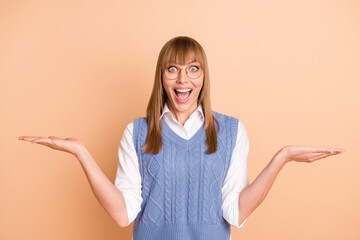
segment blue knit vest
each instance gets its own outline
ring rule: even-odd
[[[133,229],[133,240],[222,240],[230,238],[230,226],[222,216],[222,188],[228,169],[237,136],[238,122],[236,118],[213,112],[219,123],[220,127],[217,136],[218,141],[217,152],[210,154],[206,154],[207,147],[205,143],[206,135],[203,125],[191,139],[187,140],[180,137],[169,127],[163,117],[162,124],[162,150],[157,154],[143,153],[141,148],[145,145],[147,133],[147,124],[144,118],[136,118],[134,122],[133,139],[139,162],[139,168],[142,181],[142,200],[141,209],[136,218]]]

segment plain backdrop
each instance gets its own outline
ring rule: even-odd
[[[213,1],[203,0],[181,1],[77,1],[34,1],[0,1],[0,239],[9,240],[32,239],[75,239],[131,239],[133,222],[128,228],[119,228],[97,201],[92,192],[80,165],[74,156],[39,145],[17,140],[23,135],[73,137],[81,139],[110,180],[114,181],[118,164],[117,151],[124,129],[135,117],[144,116],[152,88],[156,63],[160,49],[169,39],[180,35],[193,37],[203,46],[207,54],[210,70],[212,107],[216,111],[239,118],[247,130],[250,142],[248,165],[250,183],[254,180],[280,148],[289,144],[319,147],[342,147],[346,152],[310,164],[291,162],[282,169],[264,202],[253,212],[241,229],[232,228],[232,239],[311,240],[360,239],[360,176],[359,172],[360,98],[360,1],[311,0],[287,1],[283,0],[263,1]]]

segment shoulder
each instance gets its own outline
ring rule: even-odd
[[[228,124],[235,126],[233,127],[237,127],[241,123],[238,118],[229,115],[223,114],[213,110],[214,111],[212,111],[215,117],[218,121],[220,125],[230,125]]]
[[[130,122],[126,125],[125,132],[129,132],[132,133],[134,128],[134,126],[136,126],[144,122],[146,123],[145,117],[138,117],[134,119],[132,119],[134,120]]]
[[[138,117],[134,119],[132,123],[134,129],[138,128],[147,127],[147,123],[145,117]]]
[[[240,126],[244,127],[244,124],[236,117],[220,113],[213,110],[214,111],[212,111],[214,115],[216,118],[225,119],[229,119],[233,121],[238,123],[238,125],[242,125]]]
[[[214,111],[212,111],[214,115],[218,120],[218,118],[223,119],[230,119],[234,121],[238,121],[239,120],[235,117],[229,115],[223,114],[213,110]]]
[[[134,119],[132,123],[128,124],[130,125],[130,128],[132,124],[133,132],[133,137],[135,145],[137,144],[139,140],[142,145],[143,145],[147,135],[148,127],[145,117],[138,117]]]
[[[213,110],[214,115],[219,122],[220,126],[223,125],[232,126],[232,130],[234,131],[237,130],[239,136],[240,135],[246,135],[246,128],[244,124],[236,117],[224,114],[214,111]]]
[[[144,117],[138,117],[134,118],[134,119],[132,123],[134,124],[138,122],[146,122],[146,118]]]
[[[142,131],[144,127],[147,127],[146,121],[144,117],[139,117],[137,118],[136,118],[132,121],[127,124],[124,130],[123,134],[123,138],[127,138],[129,139],[134,137],[134,134],[137,135],[141,128]]]

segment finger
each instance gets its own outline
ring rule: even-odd
[[[318,148],[313,152],[322,153],[340,153],[344,151],[344,149],[340,148]]]
[[[310,157],[316,157],[326,155],[330,155],[333,153],[329,152],[324,153],[322,152],[318,152],[316,153],[312,153],[311,152]]]
[[[315,156],[320,155],[325,155],[329,156],[334,155],[341,153],[342,152],[334,151],[330,151],[332,152],[322,153],[318,153],[314,154]]]
[[[33,143],[46,143],[50,144],[52,141],[52,140],[48,138],[44,138],[42,139],[37,139],[30,141]]]
[[[46,142],[32,142],[34,143],[46,146],[52,148],[54,148],[54,146]]]
[[[332,151],[337,153],[341,153],[345,151],[344,149],[340,148],[335,148],[337,149],[333,149]]]
[[[310,158],[312,161],[317,160],[323,158],[329,157],[330,156],[338,154],[340,152],[336,152],[334,153],[326,153],[314,155]]]
[[[20,140],[30,141],[35,139],[44,138],[46,137],[36,136],[20,136],[19,139]]]
[[[310,155],[309,160],[313,160],[323,158],[331,155],[331,153],[314,153]]]

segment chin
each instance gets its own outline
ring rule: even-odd
[[[175,110],[181,112],[186,112],[191,110],[191,109],[194,105],[197,106],[197,104],[195,103],[188,103],[190,102],[184,103],[177,103],[177,101],[174,105]]]

